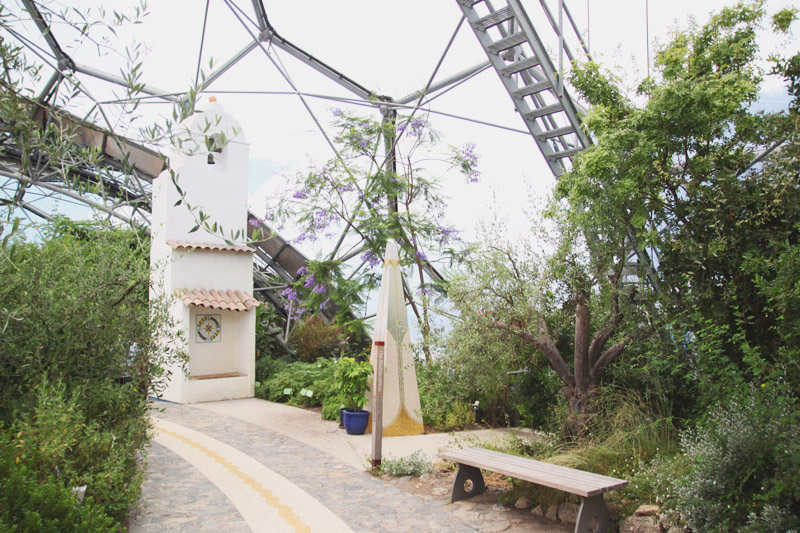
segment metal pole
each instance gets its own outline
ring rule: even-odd
[[[382,425],[383,403],[384,377],[384,361],[385,341],[375,341],[376,353],[372,414],[372,467],[375,468],[381,464],[382,456],[382,443],[383,429]]]
[[[559,0],[558,5],[559,12],[558,17],[559,49],[559,62],[558,85],[558,92],[559,96],[563,96],[563,66],[564,46],[563,23],[563,14],[564,4],[563,0]]]

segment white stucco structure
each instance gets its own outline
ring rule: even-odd
[[[252,296],[252,255],[245,246],[226,243],[239,230],[239,241],[247,236],[247,175],[249,147],[237,121],[223,110],[219,104],[213,103],[183,121],[174,134],[169,169],[161,174],[153,183],[151,258],[154,294],[177,295],[170,307],[171,317],[184,333],[183,348],[189,356],[188,375],[176,367],[162,397],[166,400],[185,403],[252,397],[254,392],[255,348],[255,308],[258,304]],[[210,226],[216,223],[216,231],[208,231],[202,227],[194,231],[202,212]]]

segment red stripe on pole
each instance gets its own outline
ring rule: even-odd
[[[383,341],[375,341],[374,344],[376,346],[384,346],[385,344],[385,342]]]

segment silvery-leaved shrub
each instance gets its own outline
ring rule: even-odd
[[[377,474],[396,476],[420,476],[428,473],[432,471],[433,467],[430,460],[421,450],[417,450],[408,456],[397,459],[386,457],[382,462],[375,470]]]
[[[682,436],[681,446],[691,468],[688,475],[676,481],[675,493],[678,510],[686,517],[690,527],[696,532],[715,531],[790,531],[800,526],[800,414],[796,399],[781,384],[749,388],[731,400],[717,404],[702,423]]]

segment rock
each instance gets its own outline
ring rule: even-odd
[[[636,516],[655,516],[659,513],[660,509],[659,505],[649,504],[644,504],[637,509],[634,514]]]
[[[612,520],[619,518],[621,515],[622,503],[615,501],[609,501],[605,503],[607,503],[607,507],[609,511],[609,514]]]
[[[562,522],[573,524],[577,523],[577,518],[579,510],[579,506],[573,503],[567,502],[562,504],[558,508],[558,519]]]
[[[491,521],[486,524],[479,527],[479,531],[487,533],[499,533],[505,531],[511,527],[511,523],[506,520],[498,520],[496,521]]]
[[[524,497],[519,497],[521,498],[518,498],[514,505],[515,508],[520,509],[527,509],[531,507],[531,503],[528,499]]]
[[[557,521],[558,510],[558,506],[556,505],[551,505],[547,510],[546,515],[545,513],[546,518],[547,518],[553,521]]]
[[[427,473],[428,474],[423,474],[423,475],[419,477],[419,479],[421,482],[425,482],[429,480],[431,478],[431,474]]]
[[[538,505],[532,509],[532,514],[539,516],[544,516],[544,512],[541,505]]]
[[[655,517],[647,516],[633,516],[624,520],[620,526],[620,533],[662,533],[662,529]]]
[[[505,513],[510,511],[510,509],[500,504],[496,504],[491,507],[492,511]]]

